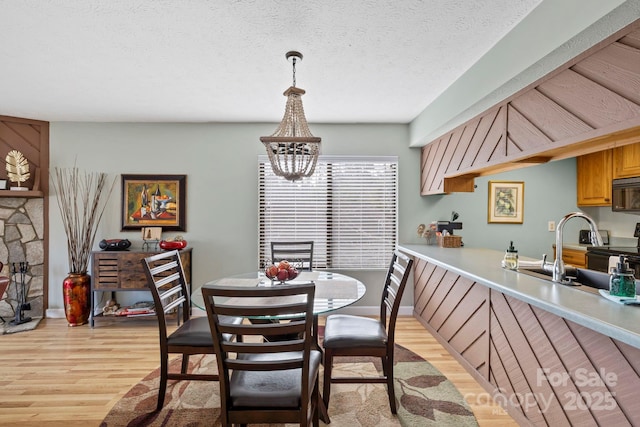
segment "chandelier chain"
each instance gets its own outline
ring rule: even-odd
[[[298,59],[294,56],[292,60],[293,78],[293,87],[297,86],[296,85],[296,59]]]

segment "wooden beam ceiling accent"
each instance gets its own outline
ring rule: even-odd
[[[473,176],[487,175],[545,162],[567,158],[633,143],[640,142],[640,20],[628,27],[627,33],[577,61],[571,61],[515,96],[423,147],[421,195],[440,194],[452,191],[474,191],[471,185],[453,185],[453,177],[463,182]]]

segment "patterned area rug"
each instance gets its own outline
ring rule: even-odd
[[[395,390],[399,405],[397,417],[391,414],[385,386],[381,384],[333,384],[329,412],[332,426],[366,427],[375,426],[478,426],[475,417],[459,392],[437,369],[414,353],[396,344],[395,359]],[[219,386],[217,382],[187,381],[178,382],[169,381],[163,411],[153,413],[156,405],[160,370],[156,369],[128,392],[114,407],[102,422],[101,427],[123,426],[220,426]],[[362,358],[355,363],[341,363],[340,358],[336,358],[334,368],[336,376],[358,376],[375,375],[375,370],[381,368],[376,359]],[[214,356],[197,356],[190,359],[192,370],[199,372],[214,372],[216,368]],[[178,358],[172,361],[172,369],[179,369]]]

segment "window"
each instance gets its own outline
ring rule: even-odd
[[[314,268],[349,269],[365,269],[388,268],[388,262],[396,243],[397,231],[397,157],[352,157],[320,156],[313,176],[294,182],[273,175],[267,156],[259,156],[259,255],[262,268],[269,263],[271,241],[314,240]]]

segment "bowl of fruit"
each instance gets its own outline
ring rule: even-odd
[[[273,281],[275,281],[282,283],[296,278],[299,273],[296,267],[287,261],[283,260],[275,264],[270,265],[265,268],[265,276]]]

